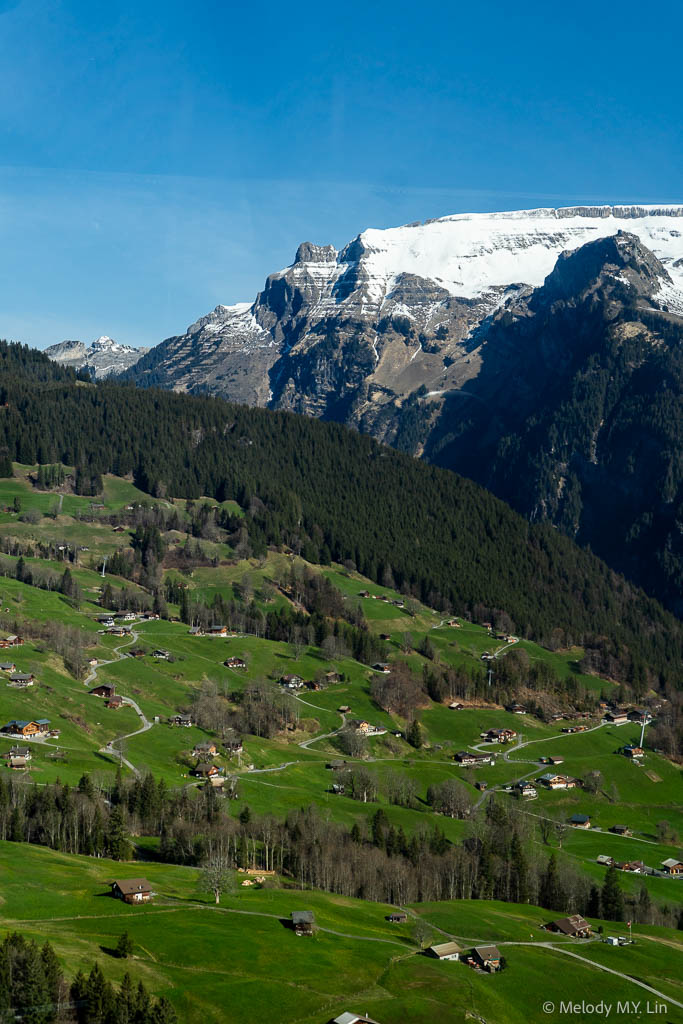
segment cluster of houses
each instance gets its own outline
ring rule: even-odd
[[[14,746],[9,751],[2,754],[2,759],[6,761],[8,767],[12,770],[17,770],[22,771],[27,769],[28,763],[31,759],[31,751],[29,747]]]
[[[235,637],[239,635],[236,630],[232,630],[226,625],[220,624],[217,624],[204,627],[199,625],[193,626],[189,629],[189,635],[196,637],[210,636],[227,637]]]
[[[119,709],[125,702],[123,697],[115,693],[115,684],[100,683],[88,692],[92,695],[104,699],[107,708],[114,709]]]
[[[464,953],[461,947],[454,940],[430,946],[426,951],[426,955],[444,961],[460,961],[478,971],[493,973],[501,969],[501,955],[496,945],[486,945],[475,947],[468,953]]]
[[[299,674],[285,674],[280,677],[278,681],[283,690],[287,692],[297,692],[303,689],[308,689],[314,691],[319,691],[330,685],[340,683],[342,680],[341,674],[334,670],[330,670],[325,673],[315,680],[304,680]]]
[[[31,673],[21,673],[16,671],[16,665],[12,662],[0,663],[0,671],[9,673],[8,685],[16,689],[25,689],[35,684],[35,676]]]
[[[603,722],[618,726],[629,723],[644,724],[648,724],[652,719],[651,713],[648,709],[612,704],[601,700],[599,707],[603,714]]]
[[[657,869],[650,867],[640,860],[627,861],[621,862],[608,855],[598,855],[596,862],[603,866],[612,866],[621,871],[637,874],[642,874],[663,877],[683,878],[683,863],[675,858],[669,858],[661,862],[661,867]]]
[[[381,594],[371,594],[368,590],[363,590],[359,592],[358,596],[364,599],[380,600],[385,603],[390,604],[401,609],[405,608],[405,601],[401,599],[390,599],[387,595]]]

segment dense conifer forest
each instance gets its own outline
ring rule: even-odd
[[[564,640],[596,648],[607,645],[624,681],[644,680],[658,686],[678,682],[683,664],[683,633],[679,621],[593,556],[547,525],[532,525],[476,484],[382,446],[339,425],[206,399],[112,384],[93,385],[24,346],[2,343],[0,350],[0,472],[11,473],[11,462],[74,465],[76,491],[97,494],[104,472],[132,477],[142,490],[160,496],[235,498],[249,512],[241,525],[245,547],[256,555],[270,545],[286,545],[314,563],[347,562],[374,580],[390,584],[437,607],[469,615],[489,609],[505,610],[518,633],[549,644],[554,629],[564,629]]]

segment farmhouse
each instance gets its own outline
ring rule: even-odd
[[[330,1024],[377,1024],[379,1023],[365,1014],[359,1015],[349,1011],[344,1011],[332,1020]]]
[[[645,752],[643,748],[638,746],[625,746],[622,751],[624,755],[629,758],[636,759],[640,759],[644,757]]]
[[[403,912],[395,912],[387,915],[386,920],[392,923],[405,923],[407,920],[407,914]]]
[[[500,968],[501,955],[497,948],[493,945],[476,947],[471,953],[475,961],[481,968],[490,972],[494,972]]]
[[[226,636],[228,631],[227,626],[223,625],[213,625],[208,627],[206,631],[208,635],[213,636]]]
[[[462,703],[452,702],[449,705],[449,709],[454,710],[462,710],[464,709],[464,705]]]
[[[614,861],[612,857],[608,855],[601,855],[603,854],[597,856],[596,861],[599,864],[609,866],[613,865]]]
[[[547,930],[578,938],[589,938],[592,933],[592,929],[590,925],[584,918],[579,915],[573,915],[568,917],[556,920],[544,926]]]
[[[517,733],[513,730],[506,728],[502,729],[491,729],[480,735],[488,742],[492,742],[505,743],[509,742],[517,736]]]
[[[111,887],[113,897],[120,899],[129,904],[135,904],[144,902],[148,902],[152,899],[153,893],[151,884],[145,878],[138,878],[134,879],[116,880],[109,883]]]
[[[170,656],[169,650],[161,649],[157,649],[153,651],[153,657],[159,660],[168,660]]]
[[[16,688],[23,689],[29,686],[32,686],[34,682],[34,678],[33,674],[15,673],[10,676],[10,685]]]
[[[286,674],[281,677],[279,681],[281,686],[286,689],[293,690],[301,689],[304,685],[304,681],[302,677],[296,674]]]
[[[225,666],[234,669],[239,669],[243,670],[247,668],[247,665],[245,660],[239,657],[231,657],[226,659],[224,663]]]
[[[210,779],[219,774],[219,768],[214,764],[200,763],[191,769],[191,775],[198,778]]]
[[[7,733],[11,735],[20,735],[25,737],[42,736],[49,732],[50,720],[43,719],[33,721],[12,720],[2,727],[0,732]]]
[[[430,946],[427,951],[427,955],[434,957],[440,960],[444,960],[455,961],[459,960],[460,954],[462,951],[460,946],[456,942],[450,941],[443,943]]]
[[[193,754],[198,757],[203,756],[208,756],[212,757],[217,755],[217,746],[215,742],[211,741],[207,741],[196,744],[193,750]]]
[[[334,670],[330,670],[325,673],[325,682],[328,684],[336,684],[341,682],[341,677],[340,673]]]
[[[292,911],[291,916],[292,924],[297,935],[313,935],[315,923],[313,911]]]
[[[614,834],[624,836],[628,836],[632,835],[631,829],[627,825],[617,824],[610,827],[609,831]]]
[[[605,714],[604,718],[606,722],[619,726],[628,723],[628,716],[625,711],[613,710],[614,711],[609,711]]]
[[[2,755],[3,758],[8,759],[14,757],[22,757],[27,761],[31,759],[31,751],[29,746],[13,746],[10,750]]]
[[[14,757],[10,757],[8,763],[10,770],[26,770],[27,766],[27,759],[24,757],[16,756]]]
[[[554,756],[544,756],[539,759],[540,763],[547,764],[554,766],[562,764],[564,759],[562,757]]]
[[[115,692],[115,685],[102,683],[89,691],[91,695],[108,699],[114,696]]]
[[[491,756],[483,753],[476,753],[465,751],[459,751],[454,754],[454,760],[458,763],[464,766],[470,766],[478,764],[491,764]]]
[[[557,775],[551,773],[547,773],[535,780],[541,783],[551,790],[574,788],[580,784],[578,780],[561,774]]]
[[[629,721],[639,724],[645,724],[649,723],[651,719],[651,715],[649,711],[642,709],[631,709],[628,713],[627,718],[628,716]]]
[[[351,710],[350,706],[346,705],[342,705],[337,708],[339,713],[344,714],[349,713]]]
[[[0,663],[0,671],[9,672],[13,672],[16,670],[16,666],[14,662],[8,662],[4,663]]]
[[[579,814],[575,814],[570,817],[569,822],[572,826],[585,829],[591,829],[591,820],[589,815]]]
[[[176,714],[169,719],[170,723],[177,726],[186,727],[191,727],[193,723],[191,715],[187,714]]]
[[[128,652],[130,657],[134,658],[139,659],[145,656],[146,652],[143,648],[136,648]]]
[[[24,645],[24,641],[23,637],[16,635],[11,635],[0,641],[0,648],[4,648],[20,646]]]
[[[673,858],[670,858],[662,862],[662,869],[668,874],[672,876],[679,876],[683,874],[683,862]]]
[[[527,710],[522,704],[514,703],[507,706],[506,710],[511,713],[521,715],[527,715]]]
[[[229,739],[225,740],[224,745],[226,750],[231,754],[241,754],[243,751],[243,743],[241,738],[237,737],[238,738]]]
[[[199,626],[194,626],[190,628],[189,633],[192,636],[204,636],[204,629]]]
[[[615,866],[622,871],[633,873],[642,874],[648,872],[643,861],[633,861],[631,862],[616,862]]]
[[[517,783],[516,787],[519,791],[522,797],[532,799],[537,797],[537,790],[529,781],[521,781]]]
[[[124,700],[122,696],[115,694],[109,698],[106,703],[106,707],[110,709],[116,710],[121,708],[124,704]]]
[[[379,662],[372,665],[373,671],[384,674],[389,674],[391,670],[389,663],[383,662]]]

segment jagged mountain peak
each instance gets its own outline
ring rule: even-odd
[[[102,335],[93,341],[88,348],[82,341],[66,341],[46,348],[45,353],[55,361],[78,370],[87,370],[94,378],[99,379],[118,374],[132,367],[148,350],[143,348],[139,349],[116,342],[110,336]]]

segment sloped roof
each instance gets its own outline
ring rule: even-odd
[[[120,891],[125,895],[132,895],[138,893],[148,893],[152,891],[152,886],[150,882],[143,878],[115,880],[108,884],[117,886]]]
[[[461,947],[454,941],[447,942],[430,946],[432,950],[437,956],[442,957],[448,956],[462,951]]]

